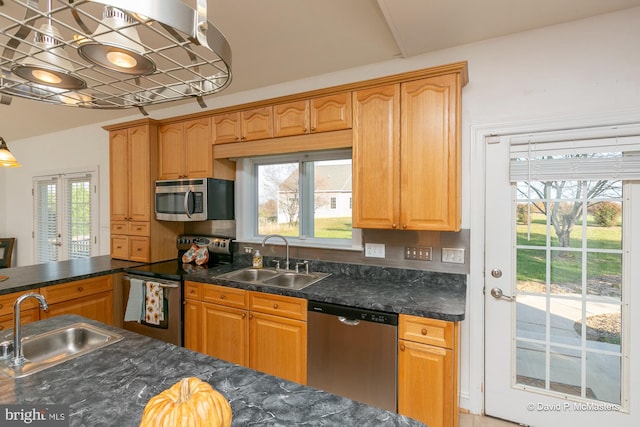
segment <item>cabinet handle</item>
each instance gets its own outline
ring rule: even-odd
[[[137,248],[136,251],[139,252],[143,249],[141,248]]]
[[[121,249],[123,247],[119,245],[115,247],[118,249]]]
[[[273,306],[274,309],[278,309],[278,304],[276,303],[274,303]]]
[[[0,304],[0,309],[4,308],[3,307],[3,304]]]
[[[246,318],[246,313],[242,313],[241,317],[244,318]]]
[[[426,328],[422,328],[421,333],[421,334],[426,336],[428,332]]]
[[[401,344],[400,346],[400,350],[402,351],[406,351],[404,350],[406,349],[404,344]]]
[[[397,228],[397,224],[393,223],[392,226],[393,229]]]
[[[137,231],[141,231],[143,229],[141,227],[137,227],[136,229]]]
[[[253,319],[254,318],[253,314],[250,314],[249,317],[249,319]]]
[[[83,288],[84,287],[80,286],[77,288],[78,292],[82,292],[83,290]]]
[[[190,289],[190,294],[195,294],[196,293],[194,289]]]
[[[407,224],[403,224],[402,228],[405,229],[407,228]]]
[[[220,299],[223,300],[225,299],[225,295],[223,293],[221,296],[220,294]]]
[[[311,127],[311,131],[315,131],[316,129],[316,127]]]

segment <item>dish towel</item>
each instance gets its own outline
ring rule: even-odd
[[[124,317],[125,322],[131,321],[140,322],[143,316],[143,288],[144,282],[139,279],[130,279],[130,287],[128,299]]]
[[[164,316],[163,295],[163,290],[160,283],[149,281],[145,282],[146,287],[145,308],[145,321],[150,324],[159,325]]]

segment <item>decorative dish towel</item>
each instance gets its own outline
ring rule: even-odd
[[[159,325],[162,320],[164,320],[163,291],[160,283],[149,281],[145,282],[146,287],[145,310],[145,321],[150,324]]]
[[[124,317],[124,322],[131,321],[139,322],[143,317],[144,310],[143,299],[144,290],[143,288],[144,282],[139,279],[130,279],[130,286],[128,299]]]

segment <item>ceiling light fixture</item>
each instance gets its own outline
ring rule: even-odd
[[[4,139],[0,135],[0,166],[5,167],[20,167],[21,165],[15,158],[11,152],[10,152]]]
[[[48,0],[48,9],[43,11],[38,0],[8,0],[0,3],[0,103],[8,104],[13,96],[56,104],[98,109],[116,109],[138,107],[144,113],[145,106],[194,97],[204,107],[203,96],[216,93],[227,87],[231,80],[231,49],[225,37],[207,18],[207,0],[193,0],[195,9],[178,0]],[[33,42],[28,42],[30,33],[34,33]]]

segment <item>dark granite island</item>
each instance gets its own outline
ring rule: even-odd
[[[314,426],[424,426],[415,420],[308,387],[297,384],[133,333],[88,320],[83,317],[68,315],[24,325],[23,336],[33,335],[81,321],[119,332],[125,339],[102,349],[20,379],[0,378],[0,404],[69,405],[70,426],[110,426],[125,427],[138,425],[145,405],[150,398],[166,389],[184,377],[194,376],[208,382],[228,399],[232,408],[234,426],[260,425],[279,426],[305,425]],[[11,332],[0,333],[0,341],[7,339]]]

